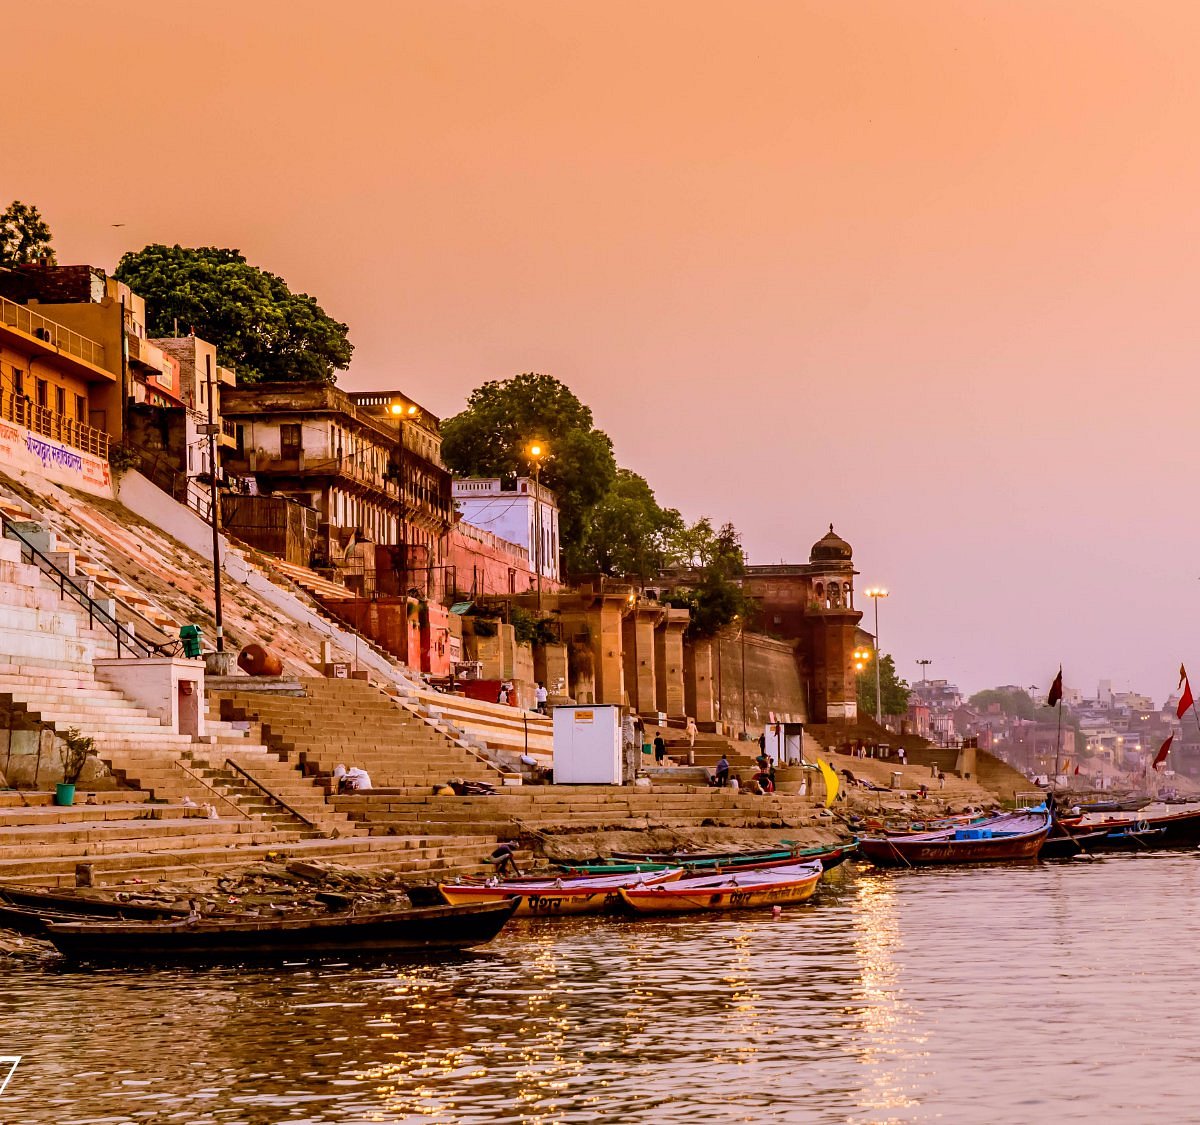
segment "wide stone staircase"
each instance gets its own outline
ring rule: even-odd
[[[628,831],[662,828],[677,830],[706,828],[747,829],[800,827],[813,822],[816,811],[812,800],[788,794],[755,795],[724,789],[699,789],[692,786],[667,784],[644,788],[625,786],[533,786],[504,789],[491,796],[448,796],[398,791],[340,795],[334,798],[335,806],[368,827],[373,836],[417,830],[438,833],[485,832],[503,837],[524,833]]]
[[[210,704],[224,721],[246,724],[250,732],[283,761],[304,774],[327,782],[338,764],[366,769],[376,787],[420,788],[427,792],[453,778],[501,783],[503,777],[483,759],[379,689],[362,680],[314,678],[273,685],[261,683],[232,688],[229,681],[209,692]]]

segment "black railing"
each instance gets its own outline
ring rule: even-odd
[[[82,587],[40,549],[15,528],[10,517],[0,514],[0,533],[18,542],[21,548],[22,561],[35,565],[57,584],[61,601],[69,597],[87,611],[89,629],[98,627],[106,631],[115,639],[118,659],[124,655],[123,648],[131,656],[144,658],[169,655],[174,643],[159,644],[137,637],[131,630],[105,609]]]
[[[227,758],[225,764],[250,782],[269,798],[293,816],[315,830],[320,831],[319,826],[309,818],[294,808],[269,789],[245,769],[231,758]]]

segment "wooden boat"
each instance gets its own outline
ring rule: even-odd
[[[630,853],[614,853],[613,862],[636,862],[679,865],[689,874],[699,874],[709,871],[749,870],[783,866],[811,860],[820,860],[826,870],[839,865],[856,852],[857,846],[852,842],[847,844],[804,846],[789,844],[783,848],[743,852],[736,851],[705,853],[674,852],[634,856]]]
[[[539,882],[524,880],[479,884],[460,882],[439,884],[439,890],[448,903],[458,904],[503,901],[515,901],[517,916],[571,915],[602,912],[619,907],[621,889],[675,881],[683,874],[682,868],[675,867],[639,874],[596,875],[576,878],[565,877]]]
[[[619,894],[626,907],[639,914],[667,914],[704,911],[720,911],[779,905],[804,901],[813,895],[824,869],[819,861],[763,870],[745,871],[683,879],[659,885],[622,889]]]
[[[90,964],[125,965],[185,961],[221,962],[307,960],[358,955],[414,954],[470,948],[492,940],[516,910],[511,900],[467,905],[386,911],[233,920],[211,919],[146,922],[48,922],[44,934],[68,960]]]
[[[1044,842],[1039,853],[1039,859],[1069,858],[1082,853],[1090,853],[1102,850],[1102,839],[1107,834],[1103,831],[1072,830],[1059,832],[1057,823],[1055,829]]]
[[[0,902],[21,909],[93,918],[105,918],[151,920],[188,916],[188,909],[153,903],[124,901],[116,898],[48,891],[42,888],[15,886],[0,887]]]
[[[1044,809],[1031,809],[1000,815],[974,825],[895,837],[885,836],[863,836],[858,839],[859,848],[865,856],[878,866],[899,867],[996,862],[1036,858],[1050,831],[1051,813]]]
[[[1078,807],[1084,812],[1098,812],[1139,811],[1152,803],[1153,798],[1149,796],[1132,796],[1124,798],[1080,803]]]

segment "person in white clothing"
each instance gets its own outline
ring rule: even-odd
[[[372,785],[369,773],[360,767],[351,767],[346,771],[344,784],[347,791],[352,792],[370,790]]]
[[[536,711],[545,715],[548,698],[548,693],[543,683],[539,682],[536,689]]]

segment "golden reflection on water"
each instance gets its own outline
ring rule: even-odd
[[[317,969],[72,973],[10,966],[0,998],[0,1047],[27,1057],[0,1104],[0,1122],[79,1124],[346,1125],[351,1122],[435,1121],[442,1125],[613,1121],[640,1125],[761,1123],[991,1122],[1191,1120],[1195,1099],[1189,1084],[1200,1023],[1185,987],[1200,968],[1200,858],[1190,854],[1013,870],[878,874],[862,871],[831,880],[811,907],[690,919],[535,919],[511,927],[484,954],[406,966],[328,966]],[[1154,958],[1127,956],[1126,937],[1140,949],[1170,949],[1172,972],[1157,971]]]
[[[853,914],[853,942],[859,965],[857,994],[852,1009],[857,1018],[860,1034],[852,1039],[852,1049],[868,1073],[861,1094],[863,1108],[878,1110],[899,1110],[917,1105],[916,1099],[905,1088],[912,1082],[906,1063],[915,1042],[923,1041],[915,1030],[916,1022],[911,1004],[905,999],[900,957],[904,939],[900,925],[896,879],[890,875],[869,875],[859,880]]]

